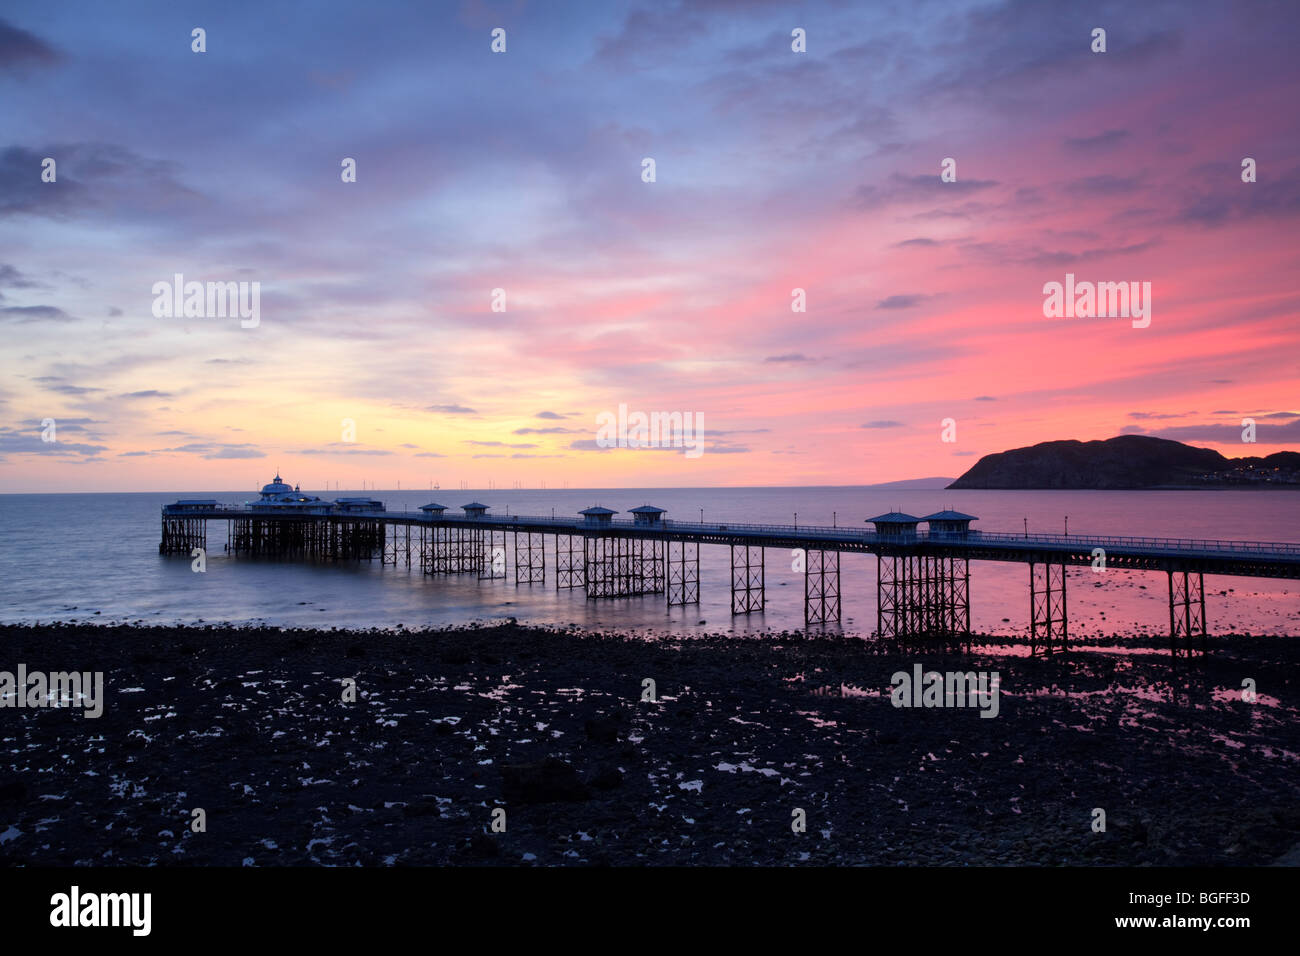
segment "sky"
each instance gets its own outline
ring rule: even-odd
[[[1287,2],[746,2],[150,3],[7,1],[0,32],[0,492],[252,490],[279,473],[304,487],[624,487],[857,484],[961,474],[983,455],[1043,441],[1154,434],[1242,456],[1300,447],[1300,120],[1299,4]],[[1074,281],[1150,283],[1150,318],[1046,316],[1044,286]],[[157,315],[155,283],[258,283],[258,317]],[[604,447],[597,425],[619,410],[690,415],[700,447]],[[1245,417],[1257,421],[1254,445],[1241,441]],[[1254,159],[1256,182],[1243,182],[1243,159]]]

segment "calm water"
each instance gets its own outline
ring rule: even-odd
[[[185,495],[241,504],[251,493],[183,492],[162,494],[0,495],[0,617],[1,621],[264,622],[288,626],[425,626],[514,617],[524,622],[683,633],[728,630],[745,633],[803,627],[802,580],[785,551],[767,550],[767,612],[733,619],[730,613],[728,549],[718,546],[701,547],[701,606],[666,609],[664,595],[588,601],[581,590],[555,591],[552,552],[547,555],[547,586],[514,586],[512,561],[508,581],[478,581],[469,576],[436,578],[375,562],[318,566],[228,558],[223,552],[226,522],[212,523],[206,574],[192,573],[189,558],[158,556],[159,507]],[[1300,491],[1026,492],[886,490],[866,488],[759,488],[584,491],[314,491],[324,497],[364,494],[384,500],[390,508],[414,509],[432,499],[451,506],[481,499],[496,513],[566,515],[596,503],[621,511],[650,502],[682,520],[718,520],[785,523],[832,524],[863,526],[863,518],[896,508],[920,515],[948,506],[981,517],[974,527],[989,531],[1023,531],[1060,532],[1068,514],[1070,532],[1300,542]],[[1168,626],[1167,583],[1160,573],[1072,569],[1067,590],[1072,634],[1166,633]],[[1224,577],[1205,578],[1210,631],[1300,634],[1300,582]],[[971,564],[972,627],[986,633],[1019,634],[1027,630],[1028,573],[1024,565],[976,562]],[[875,627],[875,558],[844,554],[841,561],[844,631],[868,636]]]

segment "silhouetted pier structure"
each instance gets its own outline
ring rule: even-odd
[[[766,550],[803,552],[805,625],[826,625],[841,619],[840,556],[848,552],[877,556],[877,633],[882,637],[964,639],[970,637],[970,561],[1018,562],[1029,566],[1031,653],[1065,651],[1068,641],[1067,566],[1164,572],[1168,578],[1171,646],[1175,656],[1204,650],[1206,637],[1204,574],[1300,579],[1300,544],[1117,536],[995,533],[970,529],[975,517],[947,510],[920,518],[896,512],[867,519],[873,529],[668,520],[663,509],[644,504],[621,520],[613,510],[596,505],[573,517],[499,516],[477,501],[462,507],[460,515],[435,502],[415,511],[389,511],[373,499],[343,499],[330,503],[296,493],[235,508],[206,499],[182,500],[162,508],[161,554],[188,554],[205,547],[208,521],[227,521],[227,549],[233,554],[339,561],[380,559],[383,564],[417,566],[428,575],[472,574],[481,579],[507,579],[512,553],[515,585],[545,585],[548,549],[556,589],[583,588],[590,599],[664,593],[668,606],[700,603],[700,547],[709,544],[730,549],[732,614],[760,612],[766,607]]]

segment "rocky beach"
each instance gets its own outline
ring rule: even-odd
[[[1174,662],[1163,641],[1097,637],[1049,659],[1030,658],[1023,643],[975,639],[970,649],[783,633],[761,637],[650,637],[507,624],[423,631],[292,630],[275,627],[0,626],[1,670],[104,672],[103,715],[92,719],[73,707],[0,708],[0,863],[7,865],[1009,865],[1253,865],[1296,862],[1300,835],[1300,688],[1296,638],[1214,637],[1206,657]],[[976,707],[898,707],[890,697],[893,674],[925,670],[997,673],[1000,702],[991,720]],[[1243,681],[1252,681],[1258,697],[1243,700]]]

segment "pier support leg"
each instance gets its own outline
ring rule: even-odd
[[[506,534],[505,530],[483,529],[480,533],[479,579],[505,579],[507,575],[506,560]]]
[[[481,573],[483,558],[483,540],[482,529],[477,527],[456,527],[454,536],[451,557],[450,573]]]
[[[380,524],[383,544],[381,559],[382,564],[391,564],[396,568],[400,560],[404,555],[408,568],[410,565],[410,525],[391,525],[385,522]]]
[[[613,596],[616,592],[617,554],[615,548],[616,540],[604,535],[586,535],[583,539],[583,577],[587,598],[592,598]]]
[[[584,537],[583,573],[588,598],[632,596],[663,591],[663,560],[662,541],[600,534],[591,534]]]
[[[877,635],[882,638],[911,638],[920,632],[920,593],[923,589],[920,576],[922,569],[920,558],[912,555],[882,555],[878,556],[877,600],[878,614]]]
[[[446,564],[446,573],[453,574],[462,572],[466,563],[466,550],[468,546],[466,538],[469,533],[466,529],[458,527],[447,527],[446,532],[447,537]]]
[[[457,535],[458,544],[454,572],[459,573],[478,572],[480,568],[479,563],[481,559],[481,541],[479,528],[457,528]]]
[[[629,595],[652,594],[663,593],[665,589],[665,570],[664,541],[652,538],[623,538],[620,544],[627,555],[627,577],[623,593]]]
[[[445,560],[443,573],[451,574],[460,572],[464,563],[465,529],[457,527],[446,527],[445,532]]]
[[[838,551],[806,550],[805,555],[805,627],[815,624],[824,625],[832,621],[838,622],[841,618],[840,581],[840,556]]]
[[[969,561],[965,558],[932,555],[916,558],[920,571],[915,578],[918,610],[914,624],[915,630],[919,634],[948,640],[969,638]]]
[[[382,563],[385,529],[385,522],[374,520],[362,520],[358,523],[358,541],[360,553],[359,557],[372,561],[377,551]],[[294,532],[301,531],[301,525],[292,525]],[[296,541],[290,544],[293,550],[298,550]]]
[[[545,574],[545,554],[544,537],[542,533],[515,531],[514,536],[515,568],[515,584],[544,584]]]
[[[1031,591],[1031,656],[1037,654],[1041,644],[1045,654],[1068,650],[1068,620],[1066,596],[1066,568],[1064,564],[1038,564],[1031,562],[1029,566]]]
[[[434,525],[428,529],[428,540],[423,555],[422,566],[425,574],[451,574],[453,549],[459,545],[453,538],[451,527]]]
[[[575,535],[556,533],[555,545],[556,590],[585,587],[584,550],[578,543],[583,540]]]
[[[913,583],[911,623],[913,634],[917,636],[930,637],[942,636],[941,625],[944,580],[937,559],[928,555],[920,555],[913,559],[916,571],[911,578]]]
[[[373,560],[377,551],[383,561],[385,542],[385,523],[377,520],[349,518],[345,519],[331,519],[333,552],[332,557],[347,560]],[[262,538],[263,547],[266,552],[278,556],[299,552],[302,546],[301,532],[303,527],[302,523],[279,520],[270,520],[263,522],[257,522],[268,526]]]
[[[308,524],[306,530],[306,553],[309,559],[316,560],[320,557],[323,551],[327,522],[320,519],[312,519]]]
[[[969,559],[965,557],[957,558],[950,558],[949,589],[951,601],[950,607],[951,615],[951,633],[968,642],[971,636],[970,615],[970,582]]]
[[[424,525],[420,525],[417,529],[416,552],[418,565],[423,573],[428,574],[432,573],[432,548],[431,535],[432,529]]]
[[[190,556],[193,549],[198,548],[206,549],[206,519],[200,518],[163,516],[162,521],[161,537],[159,548],[159,554],[181,554]]]
[[[968,640],[970,635],[969,561],[965,558],[936,555],[902,555],[878,555],[877,595],[878,635],[885,638],[908,639],[919,637]]]
[[[761,546],[731,545],[731,577],[732,615],[764,611],[765,605],[765,575],[764,550]]]
[[[899,568],[897,556],[881,554],[877,554],[877,638],[899,638],[898,616],[899,600],[897,576]]]
[[[668,606],[681,606],[700,603],[699,546],[696,542],[681,542],[669,541],[667,545],[667,602]]]
[[[1168,571],[1169,587],[1171,649],[1173,656],[1191,657],[1198,652],[1203,654],[1206,649],[1207,636],[1203,573],[1184,571]]]

